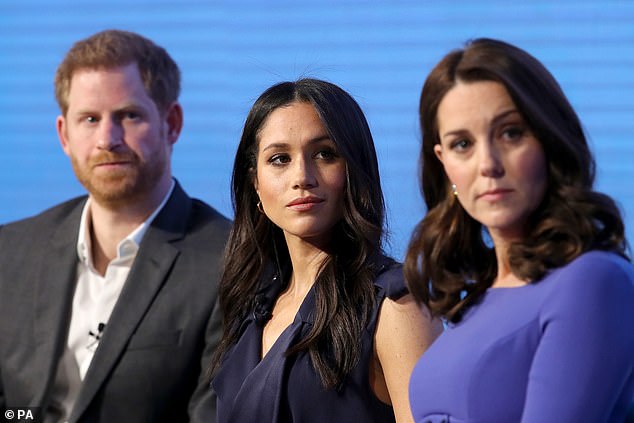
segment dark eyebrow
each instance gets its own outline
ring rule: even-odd
[[[283,149],[281,148],[286,148],[290,145],[289,144],[284,142],[277,142],[268,145],[261,151],[263,152],[270,149],[276,148]],[[324,134],[316,137],[308,141],[308,144],[315,144],[323,141],[330,140],[330,136],[328,134]]]
[[[334,143],[330,138],[331,137],[327,134],[325,134],[314,138],[309,141],[309,144],[315,144],[324,141],[330,141]]]
[[[492,124],[497,124],[502,120],[513,114],[517,114],[520,115],[520,114],[517,110],[513,108],[503,112],[498,115],[492,120]]]
[[[492,125],[496,125],[500,122],[499,121],[503,120],[510,115],[515,114],[519,114],[518,110],[514,108],[512,108],[504,111],[494,117],[491,122]],[[447,132],[441,136],[441,139],[451,135],[459,135],[463,133],[465,129],[460,129],[456,130]]]
[[[280,143],[274,143],[270,144],[262,150],[262,152],[267,151],[265,150],[272,149],[283,148],[288,147],[288,143],[284,143],[278,142]]]

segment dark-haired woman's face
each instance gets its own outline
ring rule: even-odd
[[[332,229],[342,217],[346,169],[345,160],[341,157],[335,144],[330,138],[326,129],[315,109],[310,103],[295,102],[277,109],[269,115],[259,133],[255,185],[265,213],[272,222],[282,229],[288,241],[290,237],[300,238],[325,247],[330,239]]]
[[[547,182],[547,170],[545,156],[541,145],[529,128],[502,84],[489,80],[469,83],[460,82],[447,93],[439,105],[437,117],[440,141],[435,147],[436,155],[442,162],[449,181],[456,185],[458,201],[471,216],[488,228],[494,240],[515,239],[521,237],[528,217],[539,205],[544,195]]]

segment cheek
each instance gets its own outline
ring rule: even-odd
[[[283,179],[277,175],[273,175],[266,172],[257,171],[257,182],[254,186],[259,193],[259,195],[262,201],[275,201],[284,191],[283,187],[284,187]]]
[[[442,165],[444,169],[450,184],[456,184],[458,191],[463,190],[469,186],[471,178],[469,168],[466,163],[453,160],[446,158]]]
[[[535,205],[540,204],[545,194],[546,189],[548,182],[548,177],[545,163],[543,163],[539,166],[535,166],[530,169],[531,173],[531,177],[527,178],[527,182],[529,182],[532,186],[533,194],[533,198]]]
[[[82,138],[82,134],[76,132],[67,134],[67,142],[64,150],[68,156],[81,157],[86,157],[90,156],[94,143],[90,142],[85,142],[90,139],[84,135]],[[77,140],[84,140],[80,141]]]
[[[135,133],[133,137],[131,137],[130,148],[139,152],[148,154],[152,152],[166,149],[170,144],[168,143],[166,135],[161,132],[159,127],[153,130],[147,129],[149,130],[142,130]]]
[[[345,167],[340,167],[324,174],[323,177],[324,182],[327,184],[330,190],[337,193],[341,197],[343,197],[346,185],[346,174]]]
[[[519,171],[516,177],[524,181],[528,186],[531,192],[533,201],[537,203],[541,202],[545,192],[548,181],[548,175],[547,166],[543,152],[541,150],[533,151],[530,155],[520,158],[517,167]]]

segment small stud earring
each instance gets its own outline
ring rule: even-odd
[[[455,184],[452,184],[451,186],[453,195],[457,197],[458,195],[458,193],[457,188]]]

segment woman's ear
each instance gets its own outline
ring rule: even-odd
[[[436,156],[441,163],[443,162],[442,155],[443,149],[441,144],[439,143],[434,145],[434,152]]]
[[[259,197],[258,185],[257,174],[255,170],[256,169],[249,169],[249,173],[255,190]]]

